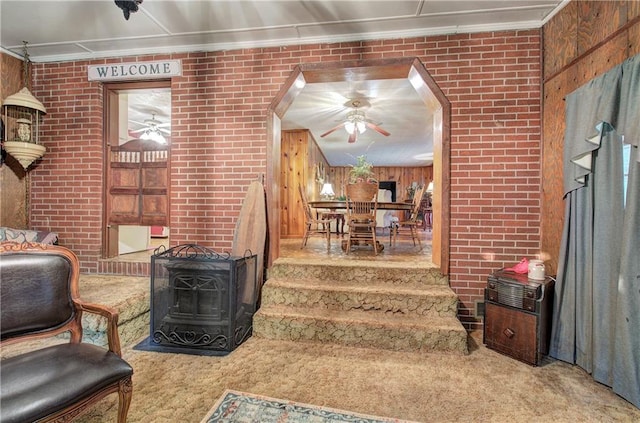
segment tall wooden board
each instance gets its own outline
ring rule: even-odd
[[[254,181],[249,185],[246,196],[243,202],[238,220],[236,224],[232,249],[232,255],[241,257],[247,254],[247,249],[253,254],[257,255],[257,282],[254,288],[258,294],[262,284],[264,261],[264,255],[267,227],[266,215],[265,194],[263,186],[260,182]],[[248,291],[245,299],[249,299],[253,297],[253,291]]]

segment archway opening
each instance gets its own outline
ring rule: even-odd
[[[450,102],[417,58],[398,58],[392,59],[306,64],[300,65],[294,70],[270,105],[267,117],[267,167],[266,190],[269,214],[269,249],[268,266],[279,256],[280,232],[280,213],[281,207],[280,190],[282,169],[280,149],[282,119],[295,98],[301,93],[306,84],[318,82],[354,81],[407,78],[428,109],[432,111],[434,128],[433,147],[433,175],[434,180],[433,207],[433,223],[432,260],[445,275],[449,272],[449,224],[450,189],[449,178],[450,157],[449,153],[450,133]]]

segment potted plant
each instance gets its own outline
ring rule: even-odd
[[[377,193],[378,187],[378,183],[374,176],[373,165],[367,161],[365,155],[357,156],[357,163],[353,165],[349,173],[349,183],[347,187],[347,195],[354,200],[363,201],[370,201]]]
[[[377,182],[374,176],[373,168],[373,164],[366,161],[366,156],[362,155],[357,157],[357,163],[353,165],[349,173],[349,183],[366,182]]]

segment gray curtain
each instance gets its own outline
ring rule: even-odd
[[[565,226],[563,230],[556,286],[550,352],[551,356],[580,366],[593,375],[594,380],[612,387],[615,392],[640,408],[640,157],[638,153],[640,134],[640,56],[636,56],[581,87],[566,97],[566,125],[564,155]],[[631,144],[631,157],[625,207],[623,185],[623,144]]]

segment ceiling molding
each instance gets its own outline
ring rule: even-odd
[[[453,27],[446,27],[415,30],[394,31],[371,33],[356,33],[348,35],[260,40],[255,40],[244,42],[197,44],[174,45],[161,47],[122,49],[97,52],[85,47],[80,43],[60,43],[60,45],[72,45],[85,49],[87,53],[81,53],[58,55],[45,55],[36,57],[32,61],[38,63],[78,61],[118,57],[139,56],[158,54],[175,54],[195,52],[211,52],[260,48],[282,47],[312,44],[328,44],[344,42],[369,41],[384,40],[468,33],[491,32],[513,30],[520,30],[537,29],[541,27],[541,22],[537,21],[506,23],[496,25],[464,25]],[[16,49],[22,49],[22,46],[8,46],[10,52],[17,57],[22,58]],[[167,38],[167,36],[159,36],[155,37],[137,37],[132,39],[158,39]],[[30,45],[31,49],[40,45]]]
[[[524,0],[520,2],[497,0],[473,2],[406,0],[396,2],[382,1],[369,2],[364,10],[357,1],[311,0],[302,4],[291,2],[261,2],[212,0],[208,2],[167,1],[143,3],[139,12],[126,22],[112,2],[79,2],[67,0],[33,2],[16,0],[2,0],[0,4],[2,19],[0,42],[2,50],[18,57],[22,56],[22,40],[29,41],[30,55],[32,62],[63,62],[158,54],[174,54],[292,46],[397,39],[468,33],[538,29],[570,0]],[[99,17],[101,23],[85,30],[67,22],[69,13],[73,13],[76,22],[92,22]]]

